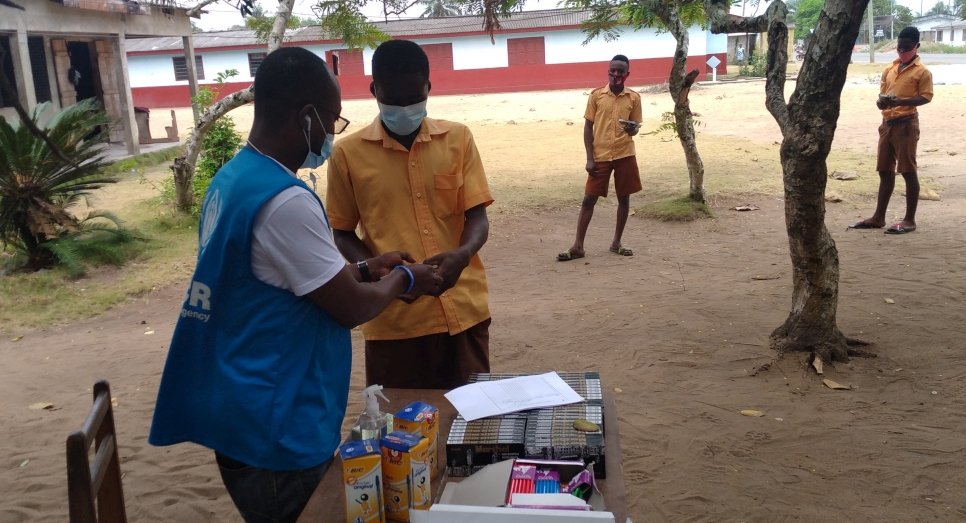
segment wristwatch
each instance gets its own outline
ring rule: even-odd
[[[356,266],[360,273],[363,282],[372,282],[372,277],[366,260],[361,260],[356,263]]]

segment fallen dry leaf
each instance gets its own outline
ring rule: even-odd
[[[614,390],[614,392],[618,393],[622,393],[624,391],[621,388],[617,387],[615,387]]]
[[[23,335],[19,335],[21,336],[18,336],[10,338],[11,343],[12,342],[16,342],[20,341],[23,337]]]
[[[828,387],[834,390],[850,390],[853,388],[850,386],[846,386],[829,379],[823,379],[823,383]]]
[[[851,180],[858,179],[859,175],[853,171],[841,171],[835,170],[830,176],[831,178],[839,180]]]
[[[24,468],[29,462],[30,460],[28,459],[26,459],[20,463],[20,468]]]
[[[29,406],[29,409],[34,410],[49,410],[54,408],[54,405],[52,403],[42,402],[37,402],[39,403],[34,403]]]
[[[752,276],[751,280],[759,281],[776,280],[781,278],[781,273],[770,275],[756,275]]]
[[[922,188],[919,197],[920,200],[941,201],[941,197],[938,192],[930,188]]]
[[[741,410],[740,413],[745,416],[754,417],[761,417],[765,415],[763,411],[756,410],[750,409],[744,409],[746,410]]]
[[[889,298],[885,298],[884,300],[886,304],[895,304],[895,302],[893,299]]]
[[[812,366],[819,375],[823,374],[823,363],[820,357],[816,356],[813,360],[812,362]]]
[[[143,333],[146,335],[152,335],[156,332],[153,330],[148,330]]]

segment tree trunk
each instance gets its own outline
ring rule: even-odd
[[[694,201],[705,203],[704,178],[704,166],[696,145],[696,135],[693,123],[693,117],[688,98],[690,89],[699,73],[696,69],[685,75],[689,44],[688,29],[680,19],[677,8],[658,10],[658,15],[676,40],[676,48],[669,77],[669,90],[674,103],[675,128],[684,152],[689,174],[689,198]]]
[[[176,208],[182,212],[190,212],[193,202],[192,182],[199,153],[204,139],[213,123],[232,110],[253,101],[254,97],[252,85],[245,89],[229,95],[211,106],[200,116],[186,142],[182,154],[174,159],[172,166],[176,197]],[[279,0],[277,15],[268,42],[268,53],[280,48],[287,23],[291,15],[295,0]],[[203,1],[195,8],[199,8],[209,3]]]
[[[810,350],[825,361],[848,361],[847,340],[838,329],[836,319],[838,292],[838,257],[836,247],[825,225],[825,205],[824,196],[827,180],[827,157],[830,151],[840,110],[840,98],[846,77],[852,49],[868,0],[828,0],[818,22],[815,46],[805,59],[796,88],[788,104],[788,115],[781,152],[785,190],[785,213],[793,271],[794,288],[791,312],[783,325],[773,332],[771,338],[773,346],[780,351],[795,350]],[[780,57],[782,64],[787,63],[787,31],[781,31],[780,41],[774,41],[769,33],[769,70]]]
[[[764,16],[737,21],[726,19],[728,1],[722,0],[706,0],[705,4],[715,32],[760,31],[767,23],[769,43],[767,57],[766,106],[777,122],[783,135],[781,154],[785,192],[785,215],[793,272],[792,307],[787,320],[771,334],[772,347],[779,351],[810,351],[825,361],[848,361],[847,340],[837,327],[838,257],[835,245],[824,224],[825,212],[824,192],[827,180],[827,160],[839,114],[841,92],[844,85],[852,49],[868,0],[827,0],[815,32],[815,48],[807,54],[798,78],[797,86],[787,106],[784,101],[784,86],[787,61],[787,8],[782,1],[772,2]]]

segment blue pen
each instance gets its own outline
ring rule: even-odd
[[[375,483],[376,487],[378,504],[377,507],[377,514],[385,510],[385,508],[383,505],[382,494],[382,490],[380,487],[380,476],[376,474]]]

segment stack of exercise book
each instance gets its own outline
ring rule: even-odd
[[[446,446],[447,464],[450,476],[465,477],[492,463],[515,458],[570,460],[582,460],[588,464],[593,463],[595,476],[602,479],[606,477],[605,459],[603,398],[599,372],[558,372],[559,377],[586,400],[580,403],[531,410],[484,418],[469,422],[458,415],[451,427]],[[471,375],[470,382],[490,381],[518,377],[524,374],[487,373]],[[594,423],[600,430],[587,431],[588,424],[582,422]],[[576,430],[574,422],[579,420],[582,430]]]

